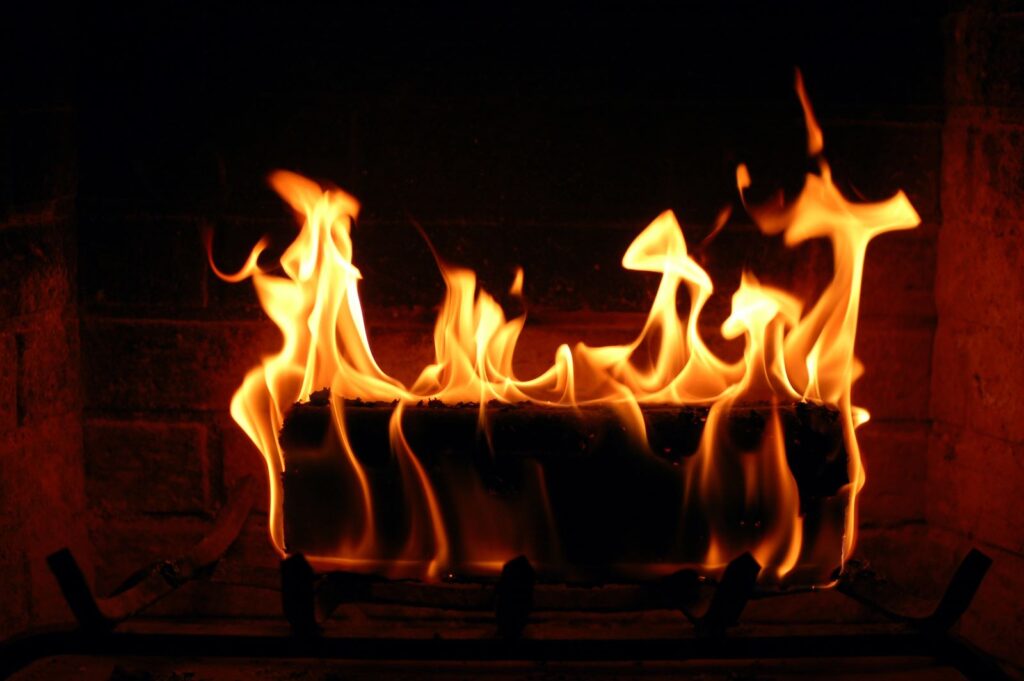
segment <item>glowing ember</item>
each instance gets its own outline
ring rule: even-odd
[[[438,262],[447,290],[434,330],[435,360],[408,386],[384,373],[370,350],[357,289],[360,274],[352,262],[351,227],[360,204],[342,191],[327,191],[294,173],[276,172],[271,185],[304,219],[302,230],[280,259],[281,274],[262,269],[256,261],[267,244],[259,242],[239,273],[220,277],[232,282],[251,277],[263,307],[284,336],[281,350],[250,371],[231,402],[231,414],[265,456],[271,484],[270,534],[278,550],[286,552],[281,477],[287,466],[280,433],[290,409],[328,387],[333,445],[315,456],[335,456],[345,470],[336,498],[344,510],[344,533],[336,548],[312,559],[348,567],[435,578],[449,571],[492,572],[518,552],[557,554],[557,530],[544,537],[523,536],[523,527],[544,527],[552,515],[543,466],[530,467],[521,487],[530,491],[510,505],[488,498],[479,481],[460,473],[458,461],[444,464],[454,471],[440,477],[461,489],[442,492],[470,511],[453,517],[443,510],[436,477],[428,472],[405,430],[406,418],[421,400],[477,404],[477,429],[489,443],[495,403],[527,403],[577,414],[596,408],[611,412],[623,426],[637,458],[649,456],[647,414],[652,407],[708,407],[696,454],[670,473],[679,477],[680,517],[699,507],[702,519],[692,538],[702,549],[694,563],[712,570],[747,550],[765,567],[764,579],[781,580],[800,566],[822,569],[840,564],[855,542],[856,496],[865,482],[854,430],[868,419],[867,413],[851,404],[851,385],[863,370],[853,355],[864,258],[869,240],[886,231],[916,227],[920,219],[902,192],[881,203],[852,203],[840,196],[822,156],[823,140],[798,75],[797,90],[806,115],[809,154],[819,162],[819,174],[808,174],[801,194],[788,205],[746,207],[764,234],[782,234],[788,247],[819,236],[831,240],[834,256],[833,279],[811,308],[789,293],[760,284],[751,274],[744,274],[721,332],[725,338],[744,338],[744,353],[737,362],[725,362],[708,348],[698,331],[701,312],[714,290],[710,276],[689,256],[681,227],[671,211],[661,214],[633,241],[621,261],[627,270],[659,273],[662,279],[643,329],[633,342],[618,346],[560,345],[548,370],[524,380],[512,370],[525,315],[509,319],[493,297],[478,287],[474,272]],[[822,527],[807,528],[779,409],[802,401],[838,410],[846,455],[846,481],[827,514],[838,515],[841,531],[830,536]],[[384,548],[374,487],[347,431],[345,400],[394,402],[387,435],[403,498],[402,546]],[[737,447],[728,434],[728,416],[742,404],[767,404],[763,435],[752,447]],[[688,290],[689,312],[681,319],[676,308],[679,286]],[[679,567],[674,554],[650,566],[653,573]],[[742,165],[736,170],[741,196],[752,180]],[[523,274],[520,269],[510,289],[514,296],[522,294]],[[651,361],[636,362],[641,348]],[[507,527],[526,517],[518,532]]]

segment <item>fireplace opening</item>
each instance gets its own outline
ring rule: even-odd
[[[995,2],[899,8],[872,2],[854,7],[682,8],[637,13],[369,8],[329,13],[276,10],[86,9],[66,15],[11,11],[8,65],[0,235],[5,276],[1,326],[0,571],[8,584],[0,612],[0,673],[23,678],[70,678],[81,668],[106,679],[186,673],[229,679],[222,657],[243,658],[244,673],[407,674],[467,675],[552,673],[625,675],[860,673],[888,678],[990,678],[1021,675],[1020,529],[1015,508],[1023,434],[1017,409],[1020,377],[1021,16]]]
[[[902,191],[882,202],[850,202],[838,191],[823,152],[823,138],[798,71],[795,84],[807,128],[807,152],[818,165],[796,197],[754,207],[745,202],[751,175],[745,163],[737,166],[737,185],[746,210],[766,237],[781,234],[789,247],[817,237],[831,244],[834,273],[816,301],[802,301],[785,290],[765,286],[745,267],[719,334],[725,340],[743,340],[741,359],[728,363],[708,346],[703,310],[714,290],[713,280],[689,254],[676,214],[664,211],[633,240],[622,259],[623,268],[661,276],[643,326],[631,343],[598,346],[560,341],[549,366],[525,377],[514,368],[527,313],[508,319],[502,305],[477,283],[476,272],[448,263],[428,241],[447,289],[433,328],[434,357],[407,386],[385,372],[375,360],[364,319],[351,236],[361,206],[354,197],[283,170],[271,175],[271,185],[300,216],[302,229],[276,262],[260,265],[267,241],[257,242],[238,273],[213,272],[230,284],[251,278],[263,308],[282,334],[281,349],[249,372],[231,400],[231,415],[264,455],[271,489],[270,535],[281,555],[300,553],[325,566],[431,580],[494,573],[513,555],[529,556],[546,575],[662,575],[688,567],[714,573],[745,552],[758,562],[765,582],[822,586],[832,584],[855,545],[856,500],[865,480],[855,431],[870,415],[852,401],[852,385],[862,372],[854,350],[866,251],[871,240],[883,233],[916,228],[922,220]],[[523,269],[517,269],[509,293],[525,311]],[[727,226],[732,208],[726,208],[705,242]],[[680,289],[689,294],[688,312],[680,315]]]

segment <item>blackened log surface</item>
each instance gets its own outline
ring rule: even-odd
[[[536,457],[561,456],[587,456],[615,444],[628,450],[644,448],[628,436],[622,420],[608,407],[584,407],[577,410],[523,403],[486,406],[486,418],[495,452],[520,453]],[[839,412],[828,406],[805,402],[777,406],[784,430],[788,464],[806,498],[830,496],[850,480]],[[475,430],[481,413],[478,404],[462,403],[451,405],[433,401],[406,407],[402,419],[403,431],[417,454],[431,457],[439,448],[472,451],[486,446]],[[642,406],[650,452],[673,463],[697,453],[709,410],[707,406]],[[343,409],[348,436],[357,457],[370,463],[387,455],[387,430],[395,404],[346,401]],[[330,431],[330,409],[325,399],[296,404],[287,416],[279,438],[285,452],[297,447],[320,446]],[[772,406],[765,404],[736,405],[729,413],[728,435],[737,449],[751,451],[759,447]]]
[[[836,411],[807,403],[798,403],[789,415],[790,422],[784,421],[785,442],[788,465],[796,480],[800,496],[802,513],[806,512],[806,506],[810,501],[832,496],[844,485],[849,482],[847,454],[845,448],[840,414]]]
[[[698,451],[710,408],[697,406],[642,406],[649,446],[630,434],[621,417],[609,407],[562,408],[530,404],[488,404],[485,408],[489,439],[479,430],[480,405],[430,401],[404,407],[401,431],[431,477],[444,478],[437,491],[444,507],[446,494],[463,500],[447,502],[452,511],[466,503],[459,491],[441,489],[443,485],[469,487],[478,482],[490,496],[511,501],[528,494],[540,466],[563,556],[547,558],[592,566],[680,555],[679,536],[686,536],[686,556],[702,557],[708,546],[707,520],[716,510],[701,510],[699,515],[680,513],[685,506],[686,484],[680,484],[680,470]],[[346,456],[337,446],[328,397],[319,393],[309,402],[296,404],[286,418],[280,437],[286,465],[283,476],[285,536],[288,550],[318,555],[333,555],[346,539],[351,541],[362,528],[358,505],[344,502],[361,493]],[[810,403],[776,405],[782,428],[788,464],[797,486],[806,533],[828,533],[837,523],[836,497],[849,480],[840,416],[834,408]],[[374,491],[375,532],[384,540],[382,558],[397,555],[409,523],[397,460],[391,450],[388,429],[396,405],[353,400],[342,405],[347,438]],[[736,404],[725,417],[721,477],[742,480],[745,459],[761,448],[773,407],[766,403]],[[757,525],[761,511],[726,511],[726,519],[738,525]],[[542,566],[546,557],[531,555]],[[396,537],[390,550],[386,538]]]

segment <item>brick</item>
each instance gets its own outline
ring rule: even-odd
[[[994,334],[999,329],[1024,328],[1024,309],[1014,301],[1024,300],[1024,250],[1020,246],[1024,233],[1024,223],[965,218],[947,222],[940,233],[937,276],[935,282],[936,305],[940,315],[947,321],[991,327]]]
[[[86,397],[88,409],[129,410],[193,409],[224,410],[247,370],[256,365],[262,353],[273,351],[276,331],[269,322],[258,323],[168,322],[133,323],[129,321],[86,318],[83,328]],[[926,418],[931,328],[865,324],[861,329],[857,351],[869,370],[856,387],[858,401],[873,411],[878,418]],[[524,376],[533,375],[550,365],[557,345],[563,342],[620,343],[630,340],[642,328],[643,315],[627,317],[603,313],[574,314],[548,313],[531,316],[521,340],[516,369]],[[433,359],[431,327],[420,319],[415,325],[370,325],[370,345],[383,369],[409,382]]]
[[[1017,553],[1024,552],[1024,519],[1020,517],[1018,500],[1020,482],[1024,469],[1024,444],[1013,444],[959,427],[936,422],[930,442],[928,460],[928,517],[930,522]]]
[[[923,420],[929,418],[929,377],[931,369],[931,354],[934,330],[930,324],[908,323],[889,320],[865,320],[859,325],[855,353],[866,368],[864,374],[853,386],[854,403],[867,408],[874,418],[881,420],[892,419]]]
[[[861,319],[874,316],[893,318],[892,322],[899,324],[903,320],[935,318],[934,286],[936,278],[936,242],[933,229],[923,225],[916,230],[883,235],[869,247],[865,262],[860,311]]]
[[[74,273],[69,257],[70,225],[66,222],[53,225],[26,225],[0,230],[0,250],[4,255],[4,267],[0,269],[0,320],[63,308],[74,301],[72,282]]]
[[[5,586],[2,607],[0,607],[0,640],[26,629],[30,623],[31,588],[23,549],[21,527],[17,521],[4,517],[0,521],[0,576]]]
[[[46,563],[46,556],[59,549],[69,547],[81,563],[87,579],[91,578],[93,555],[83,520],[85,508],[85,495],[82,478],[82,431],[76,416],[67,420],[59,435],[54,428],[46,436],[27,446],[25,452],[37,485],[31,512],[26,519],[23,544],[27,549],[32,585],[32,614],[34,623],[68,622],[72,617],[67,604],[53,584],[53,577]]]
[[[245,373],[258,362],[261,354],[274,350],[276,331],[269,323],[155,322],[140,324],[120,320],[86,319],[83,325],[86,394],[89,408],[115,410],[146,409],[224,409]],[[931,328],[866,328],[862,329],[857,351],[867,364],[869,372],[857,387],[867,407],[876,409],[879,417],[922,418],[927,412],[928,375]],[[421,326],[391,337],[377,328],[370,328],[371,345],[383,367],[408,381],[433,357],[429,327]],[[540,344],[535,359],[527,358],[538,321],[528,322],[520,357],[524,373],[550,363],[557,342],[571,342],[578,339],[598,344],[602,339],[578,330],[558,331],[558,323],[544,333],[550,342]],[[623,342],[640,329],[635,325],[614,334],[615,342]],[[600,313],[587,323],[596,323],[598,334],[602,327],[611,328]]]
[[[862,524],[881,525],[921,521],[925,518],[926,474],[929,429],[927,422],[880,421],[874,419],[857,431],[867,481],[861,493],[858,506]]]
[[[112,310],[138,317],[167,317],[201,309],[204,303],[204,281],[207,264],[198,218],[149,216],[145,214],[108,215],[98,207],[85,211],[78,228],[87,238],[82,238],[79,246],[81,301],[94,309]]]
[[[276,351],[280,343],[278,331],[268,322],[252,322],[140,321],[84,317],[82,327],[83,381],[87,408],[105,410],[222,410],[229,404],[232,394],[240,386],[246,372],[259,362],[261,355]]]
[[[81,439],[82,433],[78,414],[64,414],[21,428],[17,439],[0,450],[0,476],[5,492],[0,498],[0,511],[5,517],[24,520],[35,515],[34,510],[45,507],[47,501],[57,501],[59,507],[78,506],[82,498]]]
[[[1024,127],[1018,124],[1009,125],[969,116],[965,117],[953,115],[944,132],[943,186],[943,213],[946,218],[971,218],[984,217],[1007,220],[1024,220],[1024,210],[1019,199],[1024,183]]]
[[[268,469],[263,456],[255,445],[225,410],[214,414],[210,431],[211,447],[219,450],[223,468],[221,475],[222,481],[221,497],[226,500],[233,485],[244,476],[250,476],[256,481],[258,488],[255,509],[265,513],[269,511],[269,494]]]
[[[78,320],[73,314],[49,314],[36,321],[32,329],[17,334],[18,360],[18,424],[29,424],[57,415],[68,413],[80,409],[78,362],[79,355]]]
[[[81,431],[77,415],[66,415],[21,428],[19,444],[0,453],[0,518],[18,526],[9,544],[24,563],[24,582],[11,588],[15,591],[22,587],[29,595],[29,619],[35,625],[67,620],[70,615],[44,561],[48,554],[63,547],[70,547],[80,559],[87,574],[91,574],[91,552],[82,521],[84,506],[81,448]]]
[[[0,432],[11,433],[17,426],[18,415],[17,402],[17,390],[18,356],[17,344],[15,335],[10,333],[0,333]]]
[[[950,320],[941,321],[936,332],[932,373],[931,410],[933,418],[944,423],[964,427],[1001,439],[1019,442],[1024,440],[1024,405],[1019,398],[1020,386],[1024,384],[1024,365],[1020,361],[1020,348],[1024,346],[1024,327],[1003,328]]]
[[[952,29],[947,48],[947,96],[951,103],[1009,107],[1024,107],[1024,88],[1020,87],[1024,79],[1024,19],[1019,12],[1000,11],[994,6],[976,6],[953,16],[951,20]]]
[[[117,512],[152,513],[200,513],[208,510],[210,503],[210,463],[207,458],[206,429],[202,424],[145,422],[137,420],[117,421],[89,419],[84,426],[84,448],[89,504],[107,513]]]

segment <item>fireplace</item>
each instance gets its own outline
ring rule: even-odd
[[[206,536],[235,539],[212,574],[176,563],[137,627],[199,619],[211,637],[253,621],[282,625],[282,595],[294,629],[340,626],[371,639],[396,622],[416,639],[436,630],[490,640],[494,602],[519,603],[527,591],[534,607],[497,615],[501,629],[525,641],[546,625],[584,641],[633,629],[652,674],[684,673],[657,645],[695,622],[724,583],[756,590],[739,622],[781,623],[824,636],[846,606],[833,581],[845,568],[850,594],[885,605],[938,600],[960,561],[975,547],[992,559],[990,572],[958,625],[959,635],[1013,673],[1021,668],[1020,529],[1014,504],[1022,437],[1019,414],[1020,264],[1021,17],[997,4],[905,9],[871,3],[848,9],[686,10],[631,16],[361,10],[313,19],[303,12],[82,11],[74,17],[13,17],[11,90],[3,108],[6,179],[2,193],[5,287],[0,367],[5,431],[0,473],[0,572],[8,582],[2,636],[72,619],[64,591],[79,568],[92,596],[112,594],[134,571],[183,554]],[[437,506],[458,506],[465,525],[444,527],[452,558],[438,563],[436,518],[420,478],[417,519],[426,534],[413,573],[319,560],[352,530],[351,512],[308,503],[326,472],[285,476],[274,500],[264,457],[229,412],[245,374],[280,349],[280,335],[248,283],[227,283],[215,274],[243,270],[252,245],[267,237],[262,265],[271,267],[297,235],[295,176],[275,176],[283,202],[266,178],[282,167],[359,199],[350,232],[369,347],[382,370],[408,387],[435,358],[434,322],[447,290],[437,264],[472,269],[509,321],[526,312],[514,369],[524,378],[558,366],[561,343],[614,348],[638,339],[665,271],[621,264],[645,228],[684,238],[687,259],[715,283],[700,315],[717,358],[731,364],[744,358],[744,341],[721,335],[743,285],[783,290],[812,307],[835,277],[832,247],[821,237],[790,246],[757,221],[779,190],[791,203],[809,173],[821,178],[815,119],[837,189],[852,203],[882,202],[903,190],[920,226],[879,236],[866,251],[854,349],[866,372],[852,386],[852,403],[872,413],[856,435],[866,477],[853,513],[845,504],[820,515],[828,558],[800,563],[789,524],[770,547],[757,530],[714,558],[708,531],[692,554],[648,547],[665,536],[655,519],[683,493],[649,470],[519,464],[495,455],[515,430],[575,448],[619,417],[485,393],[405,405],[403,438],[414,452],[435,447],[438,418],[466,430],[476,487],[453,502],[439,483]],[[295,394],[315,431],[341,399],[351,432],[370,448],[387,436],[393,393],[317,393],[321,382]],[[740,432],[835,436],[820,420],[838,400],[809,400],[803,383],[786,403],[736,419]],[[486,524],[465,509],[490,507],[496,497],[532,500],[507,512],[530,530],[492,555],[456,544]],[[708,400],[678,403],[656,470],[685,468],[699,448]],[[795,504],[803,509],[851,484],[850,445],[815,448],[814,456],[841,456],[811,482],[794,479]],[[407,535],[393,530],[371,562],[399,554]],[[636,401],[649,438],[662,400]],[[685,327],[694,294],[682,285],[672,307]],[[617,477],[643,480],[651,494],[618,494]],[[805,117],[792,80],[798,66],[814,113]],[[436,475],[436,452],[399,475]],[[679,560],[660,567],[626,539]],[[489,655],[469,648],[443,653],[485,664]],[[558,481],[552,511],[537,513],[540,498]],[[334,620],[315,622],[307,608],[335,609]],[[476,427],[481,407],[492,410],[490,433]],[[564,496],[578,478],[597,492]],[[780,657],[751,643],[751,659]],[[668,335],[660,328],[645,341],[645,352]],[[847,517],[856,519],[857,542],[846,536]],[[413,515],[380,523],[407,529]],[[741,164],[750,187],[736,188]]]

